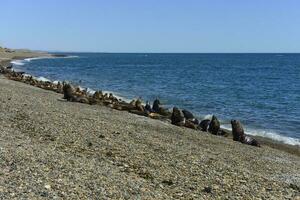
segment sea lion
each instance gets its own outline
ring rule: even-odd
[[[147,101],[145,107],[145,111],[149,112],[150,114],[152,111],[152,109],[150,104],[149,101]]]
[[[75,101],[80,103],[89,104],[89,102],[88,98],[84,97],[77,97],[76,96]]]
[[[58,81],[57,88],[56,92],[59,93],[63,93],[63,85],[59,82]]]
[[[213,134],[215,135],[219,135],[218,134],[220,127],[220,123],[216,117],[216,115],[215,117],[213,114],[212,119],[209,125],[208,131]]]
[[[142,106],[142,102],[140,98],[138,98],[135,103],[135,106],[138,111],[144,112],[145,110],[143,104]]]
[[[160,106],[158,113],[159,114],[163,116],[171,116],[172,114],[168,109],[161,107]]]
[[[171,123],[178,126],[184,126],[185,124],[185,120],[184,115],[181,110],[180,110],[176,107],[174,107],[173,110],[171,118]]]
[[[93,98],[98,100],[102,99],[103,93],[102,95],[102,91],[97,91],[93,94]]]
[[[106,92],[103,96],[103,99],[108,99],[108,94]]]
[[[184,125],[185,127],[193,129],[197,129],[197,126],[193,121],[189,120],[185,120],[185,124]]]
[[[235,120],[231,120],[232,129],[233,139],[234,141],[238,141],[242,142],[242,141],[245,136],[244,130],[242,125],[239,121]]]
[[[159,99],[155,99],[153,103],[153,104],[152,108],[153,112],[159,112],[160,104],[160,103]]]
[[[208,130],[209,125],[211,121],[212,120],[206,119],[204,120],[202,120],[199,125],[198,128],[202,131],[203,131],[207,132]]]
[[[129,104],[133,106],[137,105],[136,104],[136,100],[134,98]]]
[[[188,119],[194,119],[194,115],[189,111],[184,109],[185,110],[182,110],[183,113],[185,118]]]
[[[232,129],[233,139],[234,141],[238,141],[244,144],[246,144],[254,146],[260,147],[260,146],[259,142],[255,139],[250,137],[250,136],[245,135],[243,127],[241,123],[237,120],[231,120]]]
[[[62,97],[68,101],[72,101],[72,100],[74,97],[73,92],[74,94],[74,88],[69,84],[67,83],[63,85],[63,91],[64,97]]]
[[[260,146],[259,142],[255,139],[248,136],[244,136],[243,141],[242,139],[242,143],[254,146],[260,147]]]

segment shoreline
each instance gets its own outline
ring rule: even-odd
[[[300,145],[294,144],[296,145],[289,144],[283,141],[276,140],[272,138],[256,135],[251,135],[251,137],[259,141],[261,144],[266,145],[273,148],[278,149],[300,156]],[[0,59],[0,64],[1,66],[1,61],[4,66],[17,60],[24,60],[29,61],[25,59],[35,59],[62,58],[68,58],[68,56],[59,54],[60,55],[50,54],[46,54],[41,55],[37,54],[37,56],[33,57],[25,57],[27,56],[19,57],[14,57],[13,59],[2,61]],[[112,91],[102,91],[105,93],[110,93],[112,94],[119,99],[128,103],[130,102],[130,99],[125,98],[117,95]],[[232,137],[231,129],[224,128],[220,128],[223,130],[228,133],[230,138]],[[82,89],[80,90],[86,90],[84,89],[91,90],[92,92],[96,92],[92,89],[88,88],[84,88],[79,85],[76,86]],[[40,80],[42,81],[46,81],[46,79],[50,81],[47,77],[34,77],[38,80],[40,78],[45,78],[45,80]]]
[[[17,198],[39,199],[43,197],[52,198],[63,198],[83,199],[87,198],[120,199],[129,199],[137,195],[144,199],[247,199],[251,198],[268,199],[297,199],[300,194],[300,157],[265,145],[259,148],[233,141],[228,138],[217,136],[187,128],[175,126],[165,122],[123,111],[116,110],[103,105],[91,105],[69,102],[61,99],[63,95],[16,81],[10,80],[0,74],[0,118],[1,136],[0,143],[1,149],[0,166],[0,199]]]

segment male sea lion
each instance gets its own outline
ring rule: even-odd
[[[74,90],[73,87],[69,84],[67,83],[63,85],[63,89],[64,97],[62,97],[68,101],[72,101],[72,100],[74,97],[73,92],[74,94]]]
[[[245,135],[244,130],[242,125],[239,121],[235,120],[231,120],[232,128],[233,139],[234,141],[238,141],[242,143],[254,146],[260,147],[260,146],[259,142],[255,139],[250,137],[250,136]]]
[[[185,110],[182,110],[183,113],[185,118],[188,119],[194,119],[194,115],[189,111],[184,109]]]
[[[185,119],[183,114],[181,110],[180,110],[176,107],[174,107],[173,110],[171,118],[171,123],[178,126],[184,126],[185,124]]]
[[[242,125],[239,121],[235,120],[231,120],[232,129],[233,139],[234,141],[238,141],[242,142],[242,141],[245,136],[244,130]]]
[[[160,101],[157,99],[155,99],[153,103],[152,110],[155,112],[159,112],[160,105]]]
[[[209,125],[208,131],[213,134],[215,135],[219,135],[218,134],[220,127],[220,123],[216,117],[216,115],[215,117],[213,114],[212,119]]]

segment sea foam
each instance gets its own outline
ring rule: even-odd
[[[10,62],[11,64],[21,66],[25,64],[24,61],[25,60],[15,60]]]
[[[281,135],[272,130],[264,130],[249,128],[245,126],[244,125],[245,132],[246,134],[255,136],[259,136],[272,139],[272,140],[284,143],[285,144],[293,145],[297,145],[300,146],[300,139]],[[232,130],[232,129],[230,124],[225,125],[221,125],[221,128],[232,131],[230,130]]]

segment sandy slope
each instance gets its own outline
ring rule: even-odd
[[[20,198],[39,199],[47,198],[84,199],[223,199],[296,199],[300,194],[300,157],[265,146],[261,148],[244,145],[225,138],[211,135],[189,129],[177,127],[160,121],[147,118],[120,111],[113,110],[106,107],[64,102],[59,94],[9,80],[1,76],[0,84],[0,199]]]

